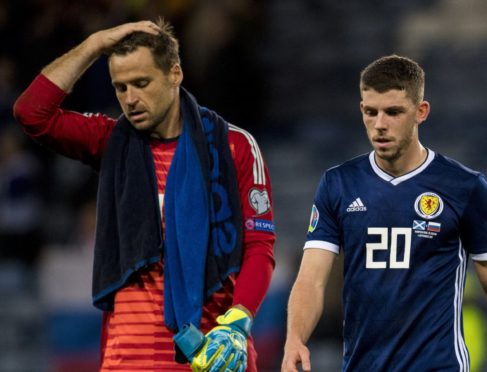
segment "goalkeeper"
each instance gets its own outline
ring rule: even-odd
[[[156,23],[149,21],[129,23],[91,34],[76,47],[46,66],[15,103],[14,112],[24,131],[36,141],[60,154],[92,166],[99,174],[93,289],[93,304],[103,311],[101,371],[191,371],[190,361],[194,370],[256,371],[256,354],[250,333],[251,323],[268,289],[274,264],[273,246],[275,242],[270,182],[267,168],[255,139],[246,131],[228,123],[216,113],[198,105],[194,97],[181,86],[183,78],[178,43],[168,22],[160,20]],[[81,114],[64,108],[64,100],[84,73],[104,54],[108,54],[108,70],[122,113],[115,118],[97,113]],[[203,341],[196,354],[183,355],[188,351],[185,342]],[[182,334],[188,323],[207,336],[198,340],[198,332]],[[175,350],[173,337],[177,333],[184,346]],[[104,77],[85,81],[104,81]]]

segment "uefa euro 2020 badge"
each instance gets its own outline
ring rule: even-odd
[[[318,223],[319,217],[319,213],[317,207],[313,204],[311,213],[310,222],[308,229],[308,232],[312,232],[315,230]]]

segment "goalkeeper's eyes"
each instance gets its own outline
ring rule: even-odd
[[[127,90],[127,86],[125,84],[117,83],[113,83],[113,86],[117,92],[123,93],[124,92]]]

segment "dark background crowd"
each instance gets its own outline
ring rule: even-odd
[[[358,79],[361,68],[380,56],[394,53],[407,55],[418,61],[426,71],[426,98],[433,105],[429,120],[421,126],[423,144],[487,174],[487,21],[487,3],[481,0],[399,0],[343,1],[321,0],[115,0],[0,0],[0,335],[0,372],[97,371],[100,314],[91,307],[90,290],[97,176],[89,167],[53,154],[24,136],[12,116],[12,104],[41,68],[97,30],[136,20],[164,17],[173,23],[180,44],[185,87],[197,97],[200,103],[215,110],[231,122],[250,131],[256,137],[268,163],[273,184],[275,217],[278,239],[275,247],[277,264],[271,288],[253,327],[262,372],[278,371],[285,332],[285,309],[287,296],[299,264],[315,188],[323,170],[369,150],[359,111]],[[327,294],[328,298],[323,318],[310,343],[314,370],[339,371],[341,356],[341,328],[340,287],[341,265],[336,265]],[[110,81],[105,60],[101,59],[83,76],[64,105],[76,111],[102,112],[115,117],[121,114]],[[487,371],[487,303],[475,278],[469,276],[464,301],[465,328],[472,357],[472,372]]]

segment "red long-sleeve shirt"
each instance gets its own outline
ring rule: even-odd
[[[241,269],[238,275],[227,282],[224,287],[206,302],[201,326],[205,332],[215,325],[215,317],[230,305],[241,304],[255,315],[264,297],[269,285],[274,264],[273,253],[273,246],[275,239],[272,222],[271,189],[268,172],[257,144],[249,133],[231,124],[229,132],[229,142],[236,169],[244,222],[244,253]],[[14,114],[26,133],[38,142],[63,155],[86,163],[97,169],[116,120],[101,114],[83,114],[62,109],[61,105],[67,94],[42,75],[39,75],[17,100],[14,107]],[[165,185],[164,166],[169,165],[176,147],[155,141],[151,146],[154,157],[161,201]],[[109,331],[116,323],[113,318],[114,314],[109,314],[104,331],[105,346],[112,348],[107,342],[108,337],[115,336]],[[145,286],[154,282],[152,275],[160,269],[154,268],[150,273],[140,273]],[[255,359],[252,355],[253,347],[249,347],[249,371],[254,369]],[[172,355],[166,355],[162,358],[158,355],[151,362],[165,363],[162,359],[172,360]],[[139,293],[144,290],[150,294],[154,287],[139,287]],[[155,287],[158,291],[163,282],[163,274]],[[171,340],[165,340],[166,345],[162,349],[172,348]],[[164,327],[164,340],[171,334]],[[163,317],[159,316],[158,320],[163,326]],[[177,367],[167,364],[173,370]]]

